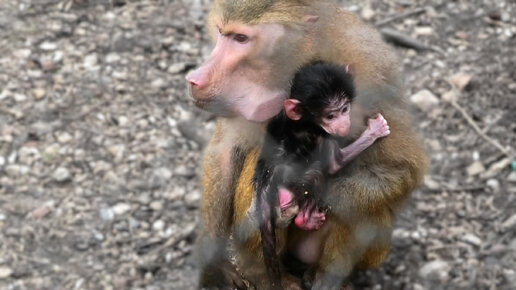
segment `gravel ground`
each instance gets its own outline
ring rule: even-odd
[[[202,150],[214,126],[214,117],[193,107],[188,97],[184,75],[203,61],[210,50],[204,25],[210,0],[0,0],[0,205],[0,289],[193,289],[196,272],[190,257],[198,228],[201,191],[199,179]],[[415,191],[394,232],[392,251],[384,267],[358,274],[353,278],[356,289],[514,289],[516,282],[516,173],[511,168],[516,141],[516,5],[513,0],[425,1],[380,0],[376,1],[338,1],[341,5],[382,29],[393,29],[419,41],[428,50],[398,49],[405,74],[407,95],[413,103],[414,125],[423,137],[432,163],[424,185]],[[408,11],[413,13],[400,19],[390,18]]]

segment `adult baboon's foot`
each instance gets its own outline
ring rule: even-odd
[[[228,261],[223,261],[223,262],[208,266],[204,269],[201,275],[200,288],[205,289],[236,289],[241,290],[254,289],[250,283],[244,279],[233,264]]]

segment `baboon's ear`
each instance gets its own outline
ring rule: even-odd
[[[303,18],[304,22],[308,23],[313,24],[317,22],[319,18],[319,16],[315,15],[305,15]]]
[[[354,73],[353,68],[353,66],[351,64],[347,64],[349,65],[346,65],[345,69],[347,74],[351,75],[352,77],[353,75],[353,71]]]
[[[300,106],[300,101],[295,99],[286,99],[284,102],[284,106],[287,117],[292,120],[297,120],[301,119],[302,115],[302,109]]]

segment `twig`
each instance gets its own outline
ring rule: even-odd
[[[64,117],[62,118],[66,121],[74,121],[79,120],[83,118],[95,110],[103,106],[109,102],[109,100],[104,100],[90,107],[83,112],[76,116],[70,117]]]
[[[422,7],[424,8],[418,8],[411,10],[407,11],[407,12],[390,17],[376,22],[375,25],[376,26],[378,27],[383,26],[391,22],[408,17],[414,15],[422,13],[426,11],[426,8]]]
[[[450,103],[455,109],[459,111],[469,124],[477,133],[479,136],[489,143],[494,146],[507,157],[512,158],[512,157],[511,153],[498,142],[498,141],[491,138],[485,134],[467,112],[456,102],[452,100]]]
[[[439,192],[444,191],[453,192],[457,192],[466,191],[466,192],[482,190],[486,188],[486,186],[482,185],[471,185],[473,186],[469,186],[455,187],[456,188],[451,187],[447,187],[443,186],[442,188],[433,189],[427,188],[426,190],[430,191],[431,192]]]

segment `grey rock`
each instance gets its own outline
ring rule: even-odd
[[[62,183],[65,182],[70,181],[72,177],[68,169],[64,167],[60,167],[56,169],[53,174],[53,179],[58,182]]]
[[[108,222],[113,220],[113,219],[115,215],[114,211],[110,208],[101,208],[99,211],[99,215],[101,219]]]
[[[447,272],[451,269],[450,265],[445,261],[439,260],[435,260],[430,262],[429,262],[422,266],[420,269],[418,273],[420,277],[425,278],[423,279],[431,278],[431,276],[437,276],[438,278],[442,278],[443,276],[447,276]]]
[[[422,90],[417,93],[411,96],[410,99],[411,102],[420,109],[425,112],[429,111],[439,104],[439,99],[433,93],[428,90]]]
[[[5,266],[0,266],[0,279],[5,279],[9,277],[13,272],[14,271],[10,268]]]
[[[111,208],[115,215],[122,215],[126,213],[131,209],[131,205],[127,203],[119,203],[117,204]]]

